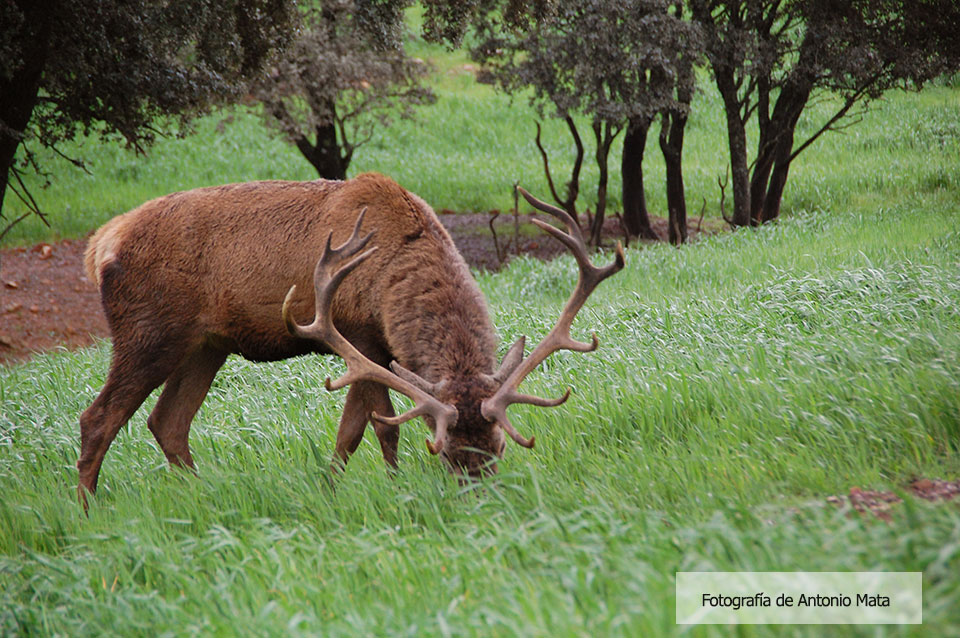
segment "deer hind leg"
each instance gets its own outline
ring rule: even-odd
[[[393,416],[394,412],[386,387],[373,382],[359,381],[349,387],[337,435],[335,455],[331,468],[335,473],[340,471],[360,444],[367,424],[370,420],[370,414],[374,411],[383,416]],[[396,452],[398,436],[394,435],[392,439],[382,428],[390,428],[375,423],[375,428],[386,462],[392,466],[396,466]],[[398,430],[395,425],[392,430]],[[385,434],[381,435],[382,430]]]
[[[188,438],[190,426],[195,415],[206,396],[214,378],[226,359],[227,353],[208,346],[202,346],[185,358],[167,379],[160,397],[156,405],[147,420],[148,427],[171,465],[194,469],[194,463],[189,449]]]
[[[106,453],[119,431],[123,427],[153,390],[158,387],[177,365],[182,353],[159,347],[149,347],[115,336],[111,365],[106,382],[98,396],[80,417],[81,449],[77,465],[79,472],[78,497],[86,508],[86,492],[95,493],[100,469]]]

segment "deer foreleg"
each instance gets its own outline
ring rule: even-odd
[[[393,416],[394,412],[386,387],[375,382],[359,381],[349,387],[337,435],[335,455],[332,465],[333,472],[339,472],[360,444],[367,424],[371,419],[372,411],[385,416]],[[376,433],[382,449],[385,461],[391,466],[396,466],[396,458],[398,438],[398,426],[391,426],[374,423]]]

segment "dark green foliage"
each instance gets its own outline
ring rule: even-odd
[[[271,54],[287,38],[295,13],[293,0],[175,0],[159,3],[148,0],[83,0],[69,3],[29,0],[9,0],[0,7],[0,185],[0,195],[5,191],[8,177],[28,166],[39,170],[32,150],[38,146],[52,147],[81,133],[122,136],[137,149],[154,138],[159,128],[183,124],[212,105],[237,99]]]
[[[628,122],[623,157],[624,219],[631,233],[649,237],[641,168],[647,130],[656,114],[663,114],[661,145],[668,167],[668,205],[671,218],[671,240],[684,241],[680,220],[686,215],[680,168],[683,128],[693,90],[690,68],[705,53],[724,103],[733,181],[734,209],[732,225],[754,225],[777,218],[791,161],[824,133],[856,122],[870,100],[892,88],[915,88],[934,78],[960,70],[960,4],[952,0],[687,0],[672,2],[614,0],[586,3],[564,3],[476,0],[466,3],[426,2],[426,32],[432,36],[458,44],[472,26],[479,44],[474,54],[491,67],[499,84],[508,92],[533,87],[537,108],[562,117],[574,112],[586,113],[595,120],[599,162],[605,162],[604,147],[616,128]],[[821,93],[837,106],[805,139],[794,140],[798,123],[807,106]],[[756,116],[760,133],[754,159],[749,157],[746,134],[747,123]],[[598,189],[598,211],[603,211],[604,191],[602,183]]]
[[[629,125],[631,150],[635,154],[638,142],[640,160],[647,129],[655,116],[662,112],[687,113],[692,86],[692,68],[699,42],[696,29],[677,11],[671,11],[672,3],[661,0],[611,0],[603,2],[528,6],[525,21],[517,6],[508,2],[499,12],[478,17],[478,44],[473,50],[474,57],[485,64],[499,86],[511,93],[533,88],[532,102],[541,116],[547,114],[566,119],[572,114],[583,113],[591,119],[597,146],[596,159],[600,174],[597,190],[597,205],[592,224],[592,241],[598,242],[606,205],[608,153],[614,138]],[[642,194],[641,162],[625,167],[625,198],[632,206],[626,217],[634,234],[652,236]],[[575,192],[579,186],[572,180],[567,190]],[[688,88],[677,93],[681,83]]]
[[[254,96],[264,104],[264,116],[270,126],[282,132],[301,152],[323,178],[344,179],[355,149],[370,139],[377,128],[389,125],[393,116],[412,117],[413,106],[432,103],[435,99],[431,90],[419,84],[426,65],[405,55],[403,44],[403,11],[410,3],[406,0],[339,0],[325,3],[322,8],[304,8],[302,29],[267,75],[254,85]]]
[[[927,81],[960,68],[960,47],[956,47],[956,35],[960,30],[960,5],[951,0],[908,2],[884,0],[804,0],[793,2],[774,0],[688,0],[694,19],[706,35],[706,54],[725,105],[733,179],[734,213],[730,223],[739,226],[762,223],[777,218],[791,161],[823,133],[855,120],[859,109],[888,89],[920,87]],[[794,136],[801,114],[818,92],[839,95],[836,110],[806,141],[795,141]],[[746,124],[756,113],[760,135],[751,173],[747,158]]]

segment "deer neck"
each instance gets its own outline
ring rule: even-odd
[[[483,296],[464,265],[462,271],[432,273],[421,270],[402,280],[394,288],[394,302],[383,316],[386,337],[391,354],[400,364],[431,382],[447,379],[469,378],[494,372],[497,338]]]

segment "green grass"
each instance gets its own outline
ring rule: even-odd
[[[112,446],[88,520],[74,503],[77,419],[103,382],[110,347],[49,354],[0,372],[0,633],[57,635],[463,635],[674,635],[673,574],[678,570],[893,570],[925,572],[923,627],[741,627],[736,635],[953,635],[960,630],[960,513],[955,506],[912,502],[896,511],[893,524],[834,511],[823,499],[856,487],[900,490],[912,476],[957,477],[960,433],[960,226],[952,196],[937,193],[885,210],[837,208],[794,216],[773,227],[712,239],[679,251],[668,247],[629,252],[627,269],[598,290],[574,327],[578,335],[597,328],[603,345],[595,355],[557,354],[527,381],[528,390],[554,395],[569,383],[575,398],[554,411],[514,407],[514,422],[539,442],[532,452],[511,445],[498,477],[479,488],[460,488],[423,448],[423,425],[404,426],[399,474],[389,479],[371,435],[331,492],[326,472],[343,395],[323,392],[322,379],[341,370],[338,361],[312,357],[264,366],[231,358],[195,421],[192,442],[201,476],[191,480],[169,471],[145,427],[143,408]],[[505,344],[522,333],[538,338],[547,330],[575,278],[572,259],[545,264],[520,259],[504,273],[479,277]],[[696,636],[730,635],[728,628],[703,626],[688,632]]]
[[[665,246],[628,251],[626,269],[597,290],[575,324],[575,336],[599,332],[601,347],[595,354],[560,353],[529,377],[524,390],[553,396],[572,386],[573,399],[553,411],[517,406],[510,413],[521,432],[538,438],[532,452],[510,445],[499,476],[479,486],[460,487],[424,449],[425,426],[418,422],[403,426],[399,473],[388,477],[371,434],[331,491],[327,471],[344,393],[326,393],[321,381],[342,371],[340,361],[315,356],[262,366],[230,358],[194,422],[191,439],[200,477],[171,472],[145,426],[150,399],[111,447],[88,519],[75,503],[78,418],[104,383],[110,344],[75,352],[54,352],[0,372],[0,635],[349,636],[960,636],[960,512],[955,504],[933,505],[908,499],[889,523],[836,510],[824,501],[853,487],[900,490],[915,476],[956,478],[960,473],[960,141],[957,89],[935,88],[920,94],[892,96],[846,134],[826,137],[801,158],[789,181],[784,219],[772,226],[708,239],[678,250]],[[401,123],[359,154],[356,169],[386,171],[440,209],[507,208],[514,178],[543,192],[526,104],[493,94],[456,71],[466,60],[422,45],[420,56],[437,56],[438,103],[415,124]],[[678,571],[924,571],[924,625],[902,627],[676,626],[673,575]],[[237,112],[221,134],[215,117],[202,121],[198,138],[163,141],[142,158],[110,145],[89,146],[96,174],[64,172],[41,197],[62,235],[76,235],[151,196],[203,184],[272,177],[310,178],[309,166],[281,142],[267,137],[253,115]],[[568,257],[547,264],[521,259],[499,274],[478,274],[504,344],[523,334],[537,340],[549,329],[575,278],[575,264]],[[719,101],[705,90],[692,122],[686,169],[692,209],[702,196],[714,201],[724,159]],[[24,223],[13,242],[46,238],[42,228]],[[651,149],[647,185],[660,184],[663,169]],[[564,151],[559,127],[547,131],[556,154]],[[662,209],[663,195],[650,185],[651,205]]]

